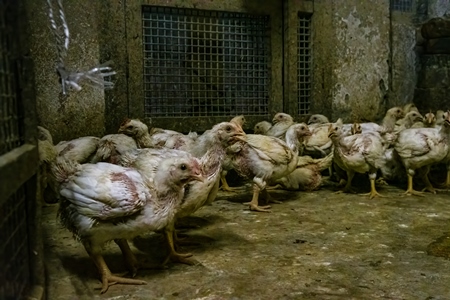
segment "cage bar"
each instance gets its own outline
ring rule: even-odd
[[[311,42],[311,14],[306,15],[300,14],[298,17],[298,63],[297,67],[298,97],[298,115],[304,115],[309,114],[311,102],[311,83],[312,79],[311,68],[312,53]]]
[[[0,272],[0,299],[21,299],[27,291],[30,284],[30,266],[27,215],[26,190],[26,185],[24,185],[5,201],[0,205],[0,241],[3,241],[0,245],[0,264],[2,267],[2,272]]]
[[[2,2],[0,4],[0,155],[4,154],[17,147],[23,144],[23,140],[20,134],[20,118],[16,90],[16,84],[15,67],[14,62],[11,57],[14,50],[13,48],[14,44],[12,40],[14,37],[13,27],[9,26],[12,15],[8,8],[8,2]]]
[[[143,21],[144,81],[144,95],[145,117],[227,116],[231,114],[264,115],[268,114],[269,85],[270,35],[269,16],[243,13],[151,6],[144,6],[142,15]]]
[[[411,12],[413,7],[413,0],[391,0],[391,9],[394,11],[407,12]]]

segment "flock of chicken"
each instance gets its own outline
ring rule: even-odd
[[[322,171],[336,172],[346,183],[342,191],[351,191],[351,182],[355,173],[368,173],[371,185],[370,197],[380,196],[376,189],[377,172],[383,176],[377,182],[389,181],[408,176],[408,194],[422,194],[413,189],[413,177],[417,169],[428,191],[435,191],[427,177],[431,165],[445,163],[448,171],[445,186],[450,187],[450,112],[437,111],[436,116],[430,112],[423,117],[414,105],[408,105],[403,108],[395,107],[388,110],[381,124],[371,123],[343,124],[340,119],[331,124],[324,115],[312,115],[307,123],[296,123],[289,114],[277,113],[271,123],[264,121],[255,125],[253,135],[243,132],[244,116],[238,116],[227,122],[219,123],[200,135],[192,132],[186,135],[174,131],[148,127],[139,120],[127,119],[121,124],[118,133],[101,137],[83,137],[54,145],[51,134],[44,127],[39,127],[39,148],[41,163],[41,183],[44,199],[48,202],[59,202],[58,214],[63,225],[81,241],[101,274],[103,294],[112,283],[145,284],[140,280],[116,276],[111,273],[101,254],[102,245],[112,240],[120,247],[127,267],[133,277],[141,266],[133,254],[126,240],[153,231],[164,231],[170,251],[167,260],[189,263],[189,255],[176,252],[176,238],[175,221],[192,213],[215,199],[221,182],[223,191],[234,191],[226,182],[226,173],[233,169],[241,176],[252,181],[253,196],[248,205],[253,211],[270,211],[270,205],[259,205],[260,193],[266,202],[275,202],[266,191],[272,188],[313,191],[322,185]]]

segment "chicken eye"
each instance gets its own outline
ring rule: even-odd
[[[125,128],[129,129],[132,129],[133,127],[130,125]]]
[[[231,127],[229,126],[227,126],[226,129],[227,132],[230,132],[231,131]]]
[[[187,168],[185,164],[182,164],[180,167],[181,170],[186,170]]]
[[[400,113],[400,110],[397,110],[397,113]]]

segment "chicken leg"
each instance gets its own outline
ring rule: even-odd
[[[169,253],[163,264],[164,265],[169,261],[182,263],[190,265],[194,265],[195,263],[196,262],[188,259],[187,258],[192,256],[192,254],[190,253],[183,254],[176,252],[175,248],[174,239],[175,235],[176,237],[175,231],[174,224],[170,224],[164,229],[166,239],[169,249]]]
[[[238,188],[233,188],[228,185],[226,178],[226,174],[222,174],[220,179],[222,184],[221,189],[222,191],[229,192],[238,192]]]
[[[351,187],[352,180],[354,176],[355,173],[352,171],[347,171],[347,180],[346,184],[343,189],[336,192],[334,193],[352,193],[354,192],[352,188]]]
[[[421,171],[422,178],[424,183],[425,183],[425,188],[421,191],[428,191],[434,194],[436,194],[436,190],[435,189],[429,180],[428,175],[429,171],[429,167],[427,166],[428,167],[424,167]]]
[[[276,200],[268,193],[267,188],[266,187],[265,189],[260,191],[260,195],[262,196],[266,203],[271,203],[282,204],[282,201]]]
[[[132,252],[126,239],[116,239],[118,240],[114,240],[114,241],[119,247],[120,248],[125,261],[125,264],[129,272],[128,272],[133,278],[136,275],[138,270],[141,269],[162,269],[164,266],[161,264],[143,263],[142,261],[138,262],[133,252]]]
[[[450,168],[448,168],[446,177],[446,181],[442,184],[438,184],[439,189],[437,190],[442,191],[448,191],[450,188]]]
[[[362,194],[360,195],[364,195],[369,196],[370,199],[374,199],[373,198],[378,196],[379,197],[384,197],[384,196],[378,193],[375,186],[376,175],[376,171],[375,169],[375,173],[370,173],[369,176],[371,188],[371,191],[368,193]]]
[[[110,285],[119,284],[126,284],[143,285],[147,284],[145,281],[128,278],[117,276],[112,274],[103,258],[101,254],[91,252],[88,247],[85,247],[90,257],[92,258],[100,273],[102,283],[101,294],[105,293],[108,289]]]
[[[128,243],[126,239],[116,239],[118,240],[114,240],[114,241],[119,247],[120,248],[125,261],[125,264],[129,272],[132,277],[136,277],[135,276],[139,267],[139,264],[135,256],[131,250]]]
[[[424,197],[423,192],[417,191],[413,189],[413,176],[415,176],[408,173],[408,186],[406,192],[405,191],[404,195],[413,195],[420,196]]]
[[[258,204],[259,194],[261,190],[261,189],[257,183],[253,183],[253,194],[251,202],[247,202],[243,204],[248,205],[249,205],[250,210],[254,211],[263,212],[270,212],[270,205],[264,206],[259,206]]]

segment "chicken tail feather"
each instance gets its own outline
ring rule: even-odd
[[[322,171],[329,168],[332,164],[333,160],[333,151],[331,151],[327,156],[319,160],[318,164],[320,171]]]
[[[65,181],[79,170],[81,166],[80,164],[74,161],[68,160],[64,158],[60,157],[58,157],[56,161],[52,166],[51,170],[53,175],[55,179],[58,183],[61,183]]]
[[[111,158],[115,156],[116,154],[115,145],[112,141],[108,140],[103,140],[105,141],[101,141],[95,154],[92,160],[91,161],[92,163],[103,162],[108,162],[112,163]]]

